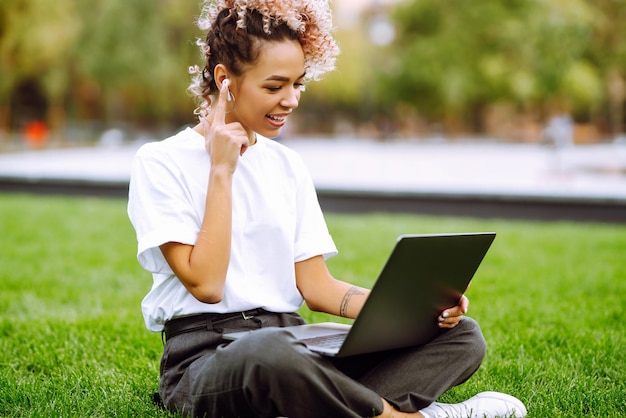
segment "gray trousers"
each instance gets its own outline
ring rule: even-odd
[[[247,320],[241,316],[219,321],[209,321],[200,329],[182,333],[167,339],[161,361],[160,395],[167,409],[194,417],[267,417],[286,416],[290,418],[318,417],[371,417],[382,413],[382,397],[399,409],[408,412],[417,411],[435,401],[443,392],[466,381],[478,368],[485,354],[485,341],[476,321],[466,317],[453,329],[444,331],[432,342],[422,346],[338,359],[328,358],[311,352],[280,327],[304,323],[298,314],[264,313]],[[228,342],[222,338],[222,333],[259,328],[248,336],[235,342]]]

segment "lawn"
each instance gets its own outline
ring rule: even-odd
[[[400,215],[327,215],[327,221],[341,254],[328,261],[333,275],[368,287],[379,271],[399,233],[495,231],[499,234],[470,288],[470,315],[481,323],[489,348],[483,366],[470,381],[444,395],[443,401],[457,402],[485,389],[512,393],[526,402],[530,417],[626,417],[626,325],[626,225],[488,220]],[[170,417],[150,404],[150,395],[156,390],[161,337],[145,330],[138,305],[152,282],[149,274],[142,271],[135,260],[135,236],[126,216],[124,200],[0,194],[0,377],[0,417]],[[303,314],[311,321],[334,319],[302,309]]]

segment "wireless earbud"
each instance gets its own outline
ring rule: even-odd
[[[234,100],[234,98],[232,94],[229,89],[230,81],[230,79],[229,78],[225,78],[222,83],[222,89],[226,88],[228,91],[227,101],[230,102]]]

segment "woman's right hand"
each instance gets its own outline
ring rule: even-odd
[[[233,174],[237,166],[238,159],[249,143],[248,134],[239,122],[226,123],[226,111],[228,92],[228,82],[223,82],[216,105],[207,118],[201,119],[201,130],[205,138],[205,147],[210,156],[211,164],[207,187],[205,211],[195,244],[191,245],[177,242],[169,242],[161,245],[160,249],[171,268],[180,281],[195,298],[204,303],[219,303],[223,297],[231,250],[232,222],[232,188]]]
[[[222,168],[231,173],[235,171],[239,157],[244,153],[250,144],[249,134],[243,126],[238,122],[226,123],[226,108],[229,106],[228,101],[230,79],[223,80],[217,102],[210,114],[205,118],[201,118],[201,124],[203,129],[205,140],[205,147],[210,156],[212,169],[218,169]]]

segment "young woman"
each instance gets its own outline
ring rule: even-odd
[[[304,323],[296,311],[304,301],[311,309],[352,318],[357,316],[370,291],[333,278],[324,261],[337,252],[322,215],[311,178],[297,154],[269,138],[276,137],[299,102],[305,83],[332,69],[338,49],[330,33],[332,19],[327,0],[226,0],[206,2],[200,22],[207,35],[200,45],[205,59],[204,68],[191,68],[195,78],[191,88],[199,99],[199,124],[161,142],[147,144],[138,151],[132,170],[128,211],[138,237],[138,260],[154,277],[153,287],[141,305],[148,329],[164,333],[166,341],[161,362],[159,393],[167,409],[193,416],[224,417],[356,417],[525,416],[524,405],[514,397],[493,392],[482,393],[461,404],[450,405],[433,402],[446,390],[467,380],[478,368],[484,355],[485,343],[477,323],[465,316],[469,301],[463,296],[458,305],[445,310],[440,317],[441,335],[425,346],[333,360],[311,352],[280,327]],[[243,339],[230,343],[221,337],[225,331],[256,330]]]

